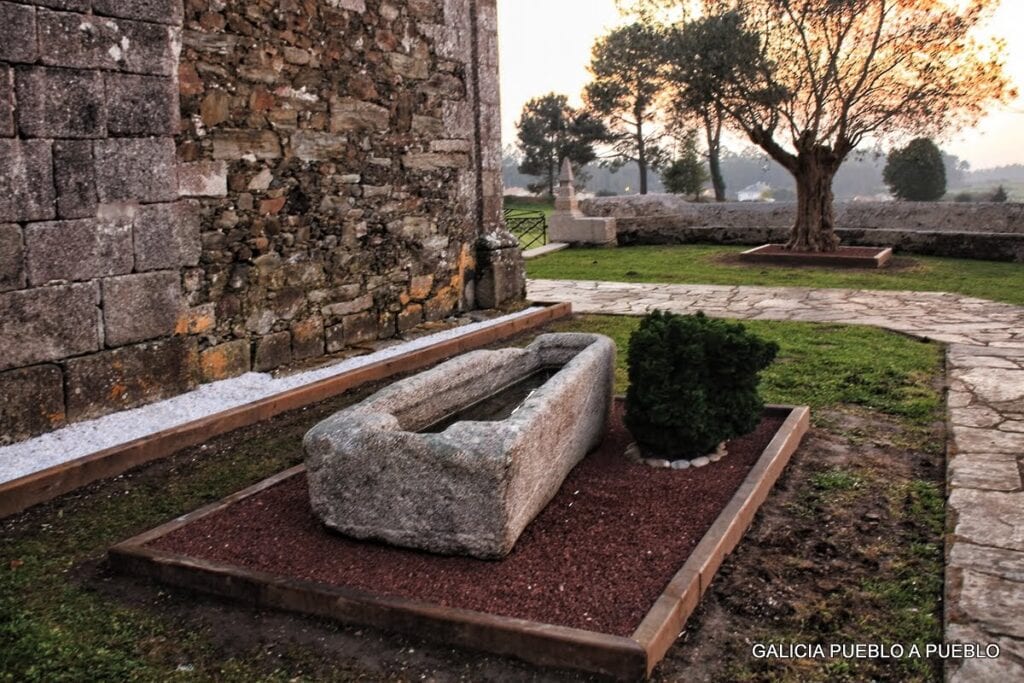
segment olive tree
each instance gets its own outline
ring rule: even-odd
[[[836,247],[832,183],[838,169],[856,147],[864,141],[946,132],[973,125],[990,106],[1011,99],[1016,94],[1005,75],[1000,55],[1003,41],[976,37],[978,25],[998,4],[998,0],[705,0],[701,2],[646,0],[642,5],[683,8],[699,5],[705,14],[715,14],[735,27],[735,43],[755,46],[752,60],[738,64],[714,83],[714,97],[732,124],[794,176],[797,188],[797,216],[787,247],[803,251],[833,251]]]

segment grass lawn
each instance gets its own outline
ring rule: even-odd
[[[0,681],[181,681],[416,680],[432,677],[439,666],[445,678],[472,677],[476,661],[495,661],[438,646],[430,657],[397,670],[388,662],[369,667],[357,657],[332,656],[310,638],[272,651],[257,632],[250,641],[225,648],[214,629],[189,610],[205,599],[155,588],[129,599],[109,592],[124,579],[107,576],[102,560],[108,547],[135,534],[225,496],[299,462],[302,434],[325,416],[366,395],[368,387],[235,435],[229,435],[119,478],[93,486],[0,523]],[[941,399],[934,380],[941,371],[941,352],[938,346],[867,328],[752,321],[747,327],[780,343],[778,362],[765,374],[764,390],[767,401],[811,404],[815,409],[843,405],[907,426],[917,453],[941,453],[942,443],[930,443],[926,426],[940,414]],[[940,641],[941,547],[928,540],[904,549],[894,538],[883,550],[902,564],[899,574],[880,573],[878,581],[858,587],[858,604],[878,605],[865,623],[833,635],[861,642]],[[823,474],[807,506],[847,504],[851,487],[858,494],[882,487],[902,515],[910,515],[913,523],[942,527],[941,483],[916,479],[908,484],[909,492],[857,465]],[[617,317],[582,317],[557,328],[603,332],[615,338],[620,348],[618,390],[624,390],[624,348],[637,319]],[[378,651],[379,639],[352,628],[348,632],[362,653]],[[344,629],[308,622],[306,628],[338,632]],[[902,511],[906,496],[924,502]],[[779,638],[789,633],[776,625]]]
[[[554,204],[553,200],[545,198],[521,197],[506,197],[504,200],[504,210],[542,211],[549,220],[554,208]]]
[[[916,256],[912,256],[912,266],[874,271],[803,267],[798,268],[722,263],[721,258],[742,251],[745,247],[698,245],[642,246],[609,249],[569,249],[528,262],[527,269],[529,278],[588,280],[627,282],[786,286],[888,290],[946,291],[1024,306],[1024,264]]]
[[[768,403],[810,405],[814,411],[839,405],[848,405],[876,411],[921,425],[929,425],[942,410],[941,397],[929,383],[942,363],[941,347],[871,327],[764,321],[740,321],[748,330],[779,345],[780,351],[773,365],[762,373],[761,394]],[[619,349],[616,371],[616,393],[624,394],[628,385],[626,359],[629,337],[639,324],[638,317],[584,315],[574,320],[552,325],[559,331],[589,331],[606,335],[614,339]]]
[[[552,200],[545,198],[519,197],[507,197],[504,201],[504,210],[542,212],[545,218],[549,222],[554,209],[554,204]],[[517,235],[520,240],[520,245],[524,250],[537,248],[546,245],[548,241],[546,233],[542,239],[535,239],[536,235]],[[510,224],[509,227],[516,235],[515,226]]]
[[[664,680],[686,680],[686,664],[700,666],[708,656],[723,662],[701,671],[701,680],[824,682],[877,680],[940,681],[942,672],[932,661],[912,660],[758,661],[749,656],[750,643],[937,643],[942,641],[943,533],[945,521],[942,431],[934,426],[941,421],[944,407],[939,386],[943,356],[941,347],[870,327],[742,320],[747,329],[780,345],[776,362],[762,373],[761,393],[767,402],[811,405],[814,428],[760,513],[760,518],[723,569],[687,629],[687,644],[677,656],[682,674],[664,670]],[[625,350],[640,318],[620,316],[581,316],[553,327],[566,331],[593,331],[613,337],[617,345],[616,392],[624,392],[628,385]]]

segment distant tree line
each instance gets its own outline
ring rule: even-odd
[[[771,187],[771,198],[777,201],[796,201],[796,188],[792,177],[787,171],[756,148],[748,147],[739,151],[723,148],[721,156],[721,171],[727,187],[726,200],[735,201],[740,191],[761,181]],[[946,200],[965,201],[991,201],[998,186],[1024,185],[1024,164],[990,169],[972,170],[967,162],[954,155],[944,152],[942,156],[947,182]],[[834,194],[838,200],[865,199],[890,194],[882,175],[888,158],[882,151],[866,151],[852,157],[841,167],[834,180]],[[577,187],[595,194],[622,195],[638,193],[639,175],[636,164],[629,164],[613,169],[603,166],[596,160],[582,168],[586,183],[582,185],[577,172]],[[519,172],[521,157],[517,147],[509,146],[504,150],[503,167],[505,188],[529,188],[538,178]],[[650,178],[649,192],[667,192],[659,173]]]

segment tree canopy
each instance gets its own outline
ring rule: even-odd
[[[722,133],[726,116],[723,108],[717,97],[718,83],[731,77],[733,72],[756,58],[756,43],[737,30],[736,15],[710,15],[666,27],[664,31],[663,57],[665,94],[670,108],[672,125],[677,128],[684,128],[694,121],[703,128],[711,181],[718,201],[724,201],[726,188],[721,169]]]
[[[1016,95],[1005,76],[1000,56],[1002,42],[994,39],[984,42],[974,36],[979,24],[999,0],[703,0],[704,11],[735,27],[734,44],[751,44],[755,58],[734,68],[714,83],[714,96],[732,124],[796,177],[798,200],[797,220],[788,247],[800,250],[832,250],[837,245],[831,187],[833,177],[847,156],[866,139],[894,139],[907,134],[927,135],[955,130],[975,123],[988,107]],[[694,3],[648,0],[644,5],[680,7]]]
[[[540,176],[542,181],[529,184],[529,189],[536,193],[546,192],[553,196],[561,164],[567,157],[577,171],[596,158],[594,144],[607,136],[602,123],[586,112],[570,107],[566,96],[552,93],[543,96],[532,99],[525,105],[517,125],[519,146],[524,156],[518,170],[527,175]]]
[[[697,147],[697,136],[696,131],[692,130],[683,135],[679,145],[681,153],[662,172],[662,180],[667,191],[675,194],[692,195],[695,200],[699,199],[705,183],[709,177]]]
[[[590,69],[593,79],[586,87],[584,97],[589,108],[603,119],[609,132],[607,141],[611,146],[611,163],[620,165],[632,161],[638,163],[640,170],[640,194],[647,194],[649,169],[659,167],[666,159],[665,151],[660,144],[663,134],[656,122],[658,115],[655,101],[662,89],[661,72],[662,37],[656,27],[635,23],[614,30],[597,41],[593,49]]]
[[[883,173],[883,177],[892,194],[899,199],[911,201],[937,201],[946,194],[947,183],[945,166],[942,154],[937,145],[929,138],[916,138],[905,147],[891,150]]]

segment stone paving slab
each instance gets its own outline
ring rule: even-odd
[[[950,487],[954,488],[977,489],[1009,492],[1022,490],[1022,481],[1018,454],[1010,453],[973,453],[965,455],[956,454],[949,459],[948,466]]]
[[[977,629],[953,624],[948,626],[946,630],[947,642],[976,643],[988,642],[998,645],[1000,652],[998,657],[993,659],[985,658],[967,659],[958,664],[947,666],[947,680],[951,683],[1007,683],[1024,680],[1024,641],[1012,638],[993,637]]]
[[[948,407],[948,527],[945,596],[945,635],[947,642],[996,643],[1002,652],[997,659],[969,659],[947,665],[947,680],[958,682],[1024,680],[1024,408],[1024,308],[950,293],[703,285],[670,285],[576,281],[530,280],[527,293],[535,300],[571,302],[577,313],[642,315],[656,308],[681,313],[703,311],[711,316],[747,319],[869,325],[947,344]]]

